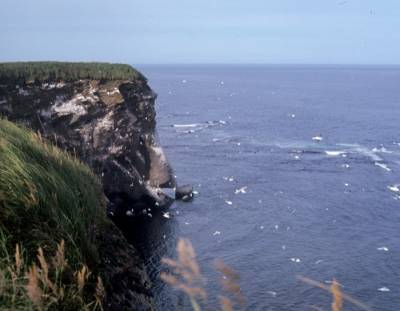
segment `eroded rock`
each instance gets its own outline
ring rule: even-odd
[[[181,200],[185,202],[188,202],[193,200],[193,186],[191,185],[184,185],[176,188],[175,199],[177,200]]]

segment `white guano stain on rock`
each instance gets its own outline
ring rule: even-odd
[[[53,106],[51,106],[50,111],[60,116],[71,115],[71,114],[75,115],[80,116],[87,114],[87,110],[82,104],[79,96],[82,94],[78,94],[78,95],[74,97],[70,100],[64,102],[59,96]]]
[[[74,99],[76,99],[82,102],[87,102],[94,103],[98,101],[99,101],[99,97],[93,94],[88,95],[90,96],[86,96],[82,94],[77,94]]]
[[[123,146],[121,145],[113,145],[109,147],[108,150],[110,154],[117,154],[121,152],[122,150],[123,152]]]
[[[29,91],[22,88],[19,88],[18,90],[18,94],[24,96],[29,96],[30,94],[30,92]]]
[[[109,111],[104,117],[99,119],[94,127],[93,132],[93,143],[96,148],[102,143],[99,139],[101,133],[104,132],[112,130],[114,127],[114,113],[113,111]]]
[[[140,160],[143,164],[145,163],[145,159],[144,157],[139,150],[135,150],[137,151],[135,152],[138,159],[140,159]]]
[[[110,91],[108,91],[105,93],[109,96],[116,94],[120,94],[120,92],[118,88],[115,88]]]
[[[167,159],[163,150],[160,146],[147,144],[149,152],[150,158],[150,167],[149,178],[152,182],[152,185],[158,186],[168,182],[169,178],[169,167]]]
[[[42,83],[41,88],[43,90],[47,90],[58,89],[63,88],[66,84],[63,82],[54,82],[52,83]]]
[[[114,115],[114,111],[111,111],[107,113],[104,118],[98,120],[95,130],[100,130],[104,131],[111,130],[114,126],[114,118],[113,120]]]
[[[43,83],[41,87],[42,89],[49,90],[56,88],[56,83]]]

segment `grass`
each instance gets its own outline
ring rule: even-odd
[[[86,265],[82,265],[78,270],[73,271],[66,258],[65,245],[63,239],[58,245],[54,256],[45,256],[42,248],[38,247],[37,257],[37,261],[30,264],[26,258],[25,250],[17,244],[15,250],[14,257],[10,253],[3,235],[0,241],[0,253],[1,257],[0,268],[0,310],[102,310],[102,302],[105,296],[105,290],[101,278],[98,277],[94,290],[89,288],[93,286],[90,279],[91,273]],[[87,293],[87,287],[93,293],[89,296]]]
[[[219,306],[210,308],[207,302],[207,294],[204,288],[205,283],[199,267],[194,249],[190,242],[185,239],[179,239],[177,246],[177,250],[178,258],[175,260],[167,258],[163,258],[162,262],[168,267],[170,271],[161,273],[160,278],[166,283],[176,289],[184,293],[188,298],[194,311],[209,310],[231,311],[235,309],[245,309],[245,299],[241,291],[239,275],[230,267],[220,260],[215,262],[215,268],[221,275],[221,288],[228,295],[218,295],[219,301]],[[371,311],[370,307],[349,295],[342,292],[340,285],[334,278],[331,287],[311,279],[304,277],[298,277],[302,282],[322,289],[330,293],[332,296],[331,311],[343,311],[344,300],[358,307],[360,310]],[[311,309],[324,310],[324,309],[311,305]]]
[[[188,297],[193,310],[200,311],[202,308],[206,310],[210,309],[207,299],[207,294],[204,288],[205,284],[205,280],[201,273],[200,268],[197,262],[196,255],[193,247],[189,240],[183,239],[179,239],[177,246],[177,252],[178,256],[177,260],[167,258],[163,258],[162,262],[170,268],[171,272],[163,272],[159,275],[163,281],[178,290],[183,292]],[[239,284],[239,275],[230,267],[221,261],[216,261],[215,265],[216,269],[221,275],[221,285],[223,290],[229,297],[219,294],[220,310],[225,311],[231,311],[236,306],[243,309],[245,301]],[[218,308],[210,308],[213,310],[218,310]]]
[[[141,80],[146,81],[145,77],[131,66],[126,64],[118,64],[94,62],[34,62],[9,62],[7,63],[0,63],[0,83],[11,84],[41,83],[55,81],[73,81],[81,79],[108,80]]]
[[[331,286],[328,286],[317,281],[305,277],[299,276],[298,278],[303,282],[310,285],[324,290],[332,295],[333,299],[331,306],[331,311],[339,311],[343,310],[343,304],[345,300],[352,304],[356,306],[361,310],[369,311],[373,310],[369,306],[358,300],[349,295],[342,292],[340,284],[334,279]]]
[[[207,305],[207,296],[204,288],[204,280],[201,274],[199,266],[197,262],[195,252],[189,240],[180,239],[177,245],[178,260],[163,258],[161,261],[172,269],[173,273],[161,273],[160,277],[165,282],[177,289],[185,293],[189,298],[193,310],[197,311],[201,311],[201,304]]]
[[[0,118],[0,310],[13,309],[36,309],[75,310],[90,306],[94,308],[94,298],[102,282],[93,274],[89,272],[88,266],[95,270],[99,259],[96,236],[100,228],[107,221],[101,187],[97,179],[85,165],[57,148],[44,142],[41,137],[6,120]]]

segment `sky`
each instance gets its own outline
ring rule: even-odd
[[[0,11],[0,61],[42,60],[123,62],[134,64],[248,64],[400,64],[400,0],[218,0],[71,0],[1,0]]]

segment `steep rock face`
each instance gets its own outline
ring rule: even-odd
[[[37,131],[60,147],[73,153],[89,166],[101,177],[105,193],[110,202],[110,214],[115,215],[135,215],[152,206],[160,207],[167,206],[172,200],[162,192],[162,188],[175,188],[176,184],[171,168],[161,147],[158,142],[155,126],[155,114],[154,103],[156,96],[144,79],[104,81],[84,79],[70,82],[59,81],[19,85],[11,84],[0,85],[0,115]]]
[[[99,242],[100,266],[99,268],[103,276],[105,276],[107,281],[106,292],[106,298],[103,306],[105,310],[145,310],[147,311],[154,310],[155,303],[151,291],[151,282],[144,267],[143,263],[135,248],[128,244],[117,227],[111,223],[107,223],[102,229],[98,237]]]

